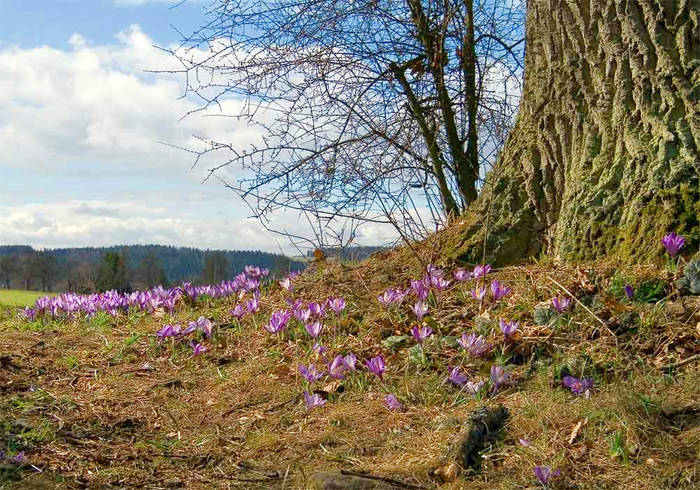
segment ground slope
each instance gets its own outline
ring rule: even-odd
[[[237,322],[230,314],[235,298],[179,304],[172,319],[167,313],[132,313],[114,318],[101,314],[91,319],[26,321],[7,308],[0,320],[0,441],[6,453],[0,478],[6,488],[79,488],[83,487],[174,488],[306,488],[314,485],[314,471],[329,469],[361,471],[405,482],[407,488],[520,488],[536,485],[532,467],[543,464],[562,471],[551,485],[562,488],[690,488],[700,484],[697,463],[700,441],[697,364],[700,303],[696,297],[679,297],[671,285],[671,274],[661,267],[624,268],[598,263],[564,266],[551,263],[491,271],[480,283],[502,282],[513,291],[496,302],[489,293],[481,306],[469,292],[479,285],[472,279],[435,293],[426,321],[436,332],[424,342],[424,357],[412,338],[402,338],[417,321],[410,309],[413,299],[386,311],[375,298],[388,287],[407,287],[410,279],[423,277],[423,267],[405,251],[384,253],[356,266],[320,262],[295,281],[294,298],[315,302],[342,295],[348,304],[340,319],[329,313],[319,341],[327,348],[326,359],[355,352],[358,368],[343,380],[322,380],[312,385],[327,403],[308,411],[301,394],[305,387],[296,367],[301,363],[324,364],[307,333],[294,323],[275,336],[262,329],[273,310],[287,307],[292,295],[275,284],[263,289],[259,311]],[[475,408],[504,405],[511,414],[504,428],[485,446],[481,471],[451,479],[437,473],[460,425]],[[215,323],[214,339],[203,341],[209,350],[195,357],[186,342],[158,342],[154,334],[164,323],[186,322],[206,315]],[[448,366],[458,366],[471,381],[487,380],[492,365],[502,365],[511,378],[494,393],[487,388],[476,397],[446,381]],[[469,331],[483,335],[494,349],[479,358],[466,354],[455,341]],[[561,384],[563,375],[594,378],[591,397],[577,396]],[[360,366],[363,361],[380,354],[387,360],[383,381]],[[497,319],[518,320],[520,334],[505,344]],[[577,298],[561,316],[549,308],[553,296]],[[383,400],[388,392],[395,394],[405,410],[390,411]],[[8,458],[23,450],[27,461],[16,465]],[[635,290],[631,300],[623,293],[626,283]]]

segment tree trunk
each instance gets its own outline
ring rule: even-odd
[[[483,249],[488,260],[501,265],[543,252],[572,260],[614,255],[628,261],[648,260],[661,253],[660,237],[672,230],[687,236],[686,251],[698,250],[700,203],[700,0],[530,0],[528,4],[524,90],[517,122],[479,200],[468,214],[450,244],[453,256],[471,262],[481,262]]]

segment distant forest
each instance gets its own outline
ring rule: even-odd
[[[192,248],[152,245],[130,245],[126,246],[71,248],[36,250],[29,246],[0,246],[0,288],[9,288],[48,291],[73,291],[82,293],[115,288],[125,290],[151,287],[158,284],[171,285],[186,281],[198,283],[212,283],[231,278],[243,270],[244,266],[249,264],[269,268],[273,274],[283,274],[291,270],[299,270],[304,267],[303,263],[282,255],[256,251],[201,250]]]

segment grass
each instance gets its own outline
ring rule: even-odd
[[[30,306],[34,304],[37,298],[45,296],[52,296],[56,293],[49,293],[37,291],[18,290],[8,289],[0,289],[0,305],[11,306]]]
[[[354,266],[323,262],[296,281],[296,296],[308,301],[343,295],[350,304],[334,340],[327,329],[321,340],[335,354],[357,353],[358,364],[381,353],[388,363],[383,382],[361,369],[345,381],[313,385],[329,401],[308,413],[300,396],[304,386],[297,370],[298,363],[321,362],[302,333],[270,335],[261,328],[273,310],[285,307],[287,296],[278,287],[264,293],[254,322],[249,318],[229,329],[234,298],[178,307],[173,318],[142,315],[51,321],[29,330],[9,307],[0,311],[0,443],[8,454],[24,451],[29,462],[45,470],[40,475],[25,467],[6,474],[8,488],[186,486],[190,488],[308,488],[315,470],[346,469],[397,478],[423,488],[520,488],[534,486],[533,465],[547,465],[562,471],[554,488],[693,488],[700,484],[697,461],[700,438],[700,390],[695,363],[668,370],[667,365],[689,357],[696,350],[700,300],[666,294],[657,302],[627,302],[618,294],[617,276],[637,284],[670,284],[665,271],[650,267],[631,269],[602,264],[559,265],[551,263],[502,269],[491,275],[514,288],[507,300],[480,309],[468,294],[470,283],[440,294],[430,320],[437,333],[425,342],[425,361],[412,340],[381,342],[408,333],[413,319],[406,307],[388,315],[376,302],[377,294],[419,275],[419,266],[391,253]],[[481,405],[504,405],[511,414],[500,437],[485,448],[481,472],[446,480],[435,476],[462,423]],[[219,328],[206,353],[192,359],[189,346],[154,342],[154,332],[165,323],[185,323],[202,315],[214,319]],[[494,361],[503,361],[514,382],[491,397],[476,399],[445,383],[447,366],[457,364],[473,379],[485,379]],[[552,322],[538,325],[533,316],[534,308],[562,291],[548,276],[586,302]],[[454,347],[454,337],[477,329],[499,348],[480,360],[467,357]],[[593,377],[596,383],[590,398],[572,395],[559,381],[564,374]],[[514,344],[502,346],[497,325],[499,317],[520,321],[521,336]],[[405,412],[389,412],[383,400],[390,391],[407,407]]]

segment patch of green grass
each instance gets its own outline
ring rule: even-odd
[[[80,361],[77,357],[73,355],[70,355],[63,358],[59,359],[59,362],[64,365],[67,369],[72,370],[78,367],[80,363]]]
[[[0,305],[13,306],[30,306],[34,304],[39,297],[48,296],[53,296],[56,294],[37,291],[16,290],[0,289]]]
[[[665,289],[666,283],[658,279],[651,279],[642,282],[635,291],[633,299],[638,302],[643,303],[653,303],[659,301],[664,298],[666,294]]]
[[[610,446],[611,456],[618,457],[622,459],[623,464],[627,465],[629,461],[628,452],[625,442],[624,437],[621,432],[615,432],[610,438]]]

